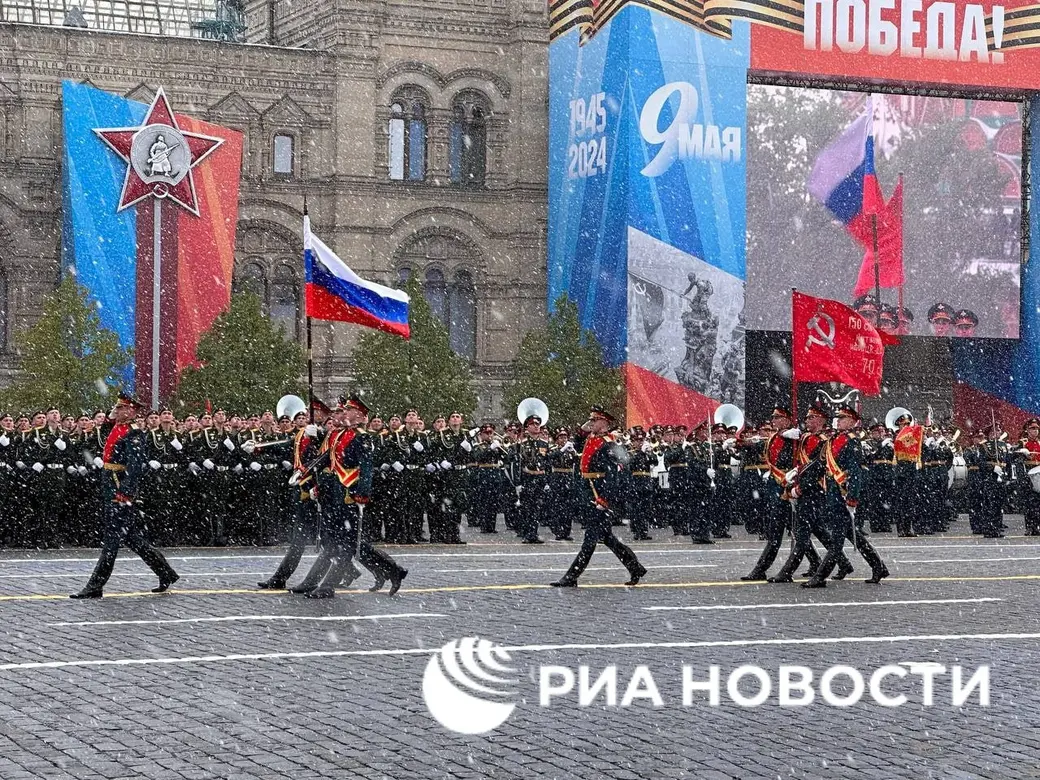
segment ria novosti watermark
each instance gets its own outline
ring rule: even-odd
[[[818,670],[803,665],[781,665],[773,669],[747,664],[728,669],[720,665],[692,666],[607,665],[603,667],[550,665],[537,666],[531,678],[538,686],[537,702],[540,708],[649,706],[656,708],[697,706],[754,708],[764,706],[797,707],[819,706],[845,708],[872,703],[884,707],[899,707],[904,705],[961,707],[969,704],[990,707],[990,666],[970,668],[928,662],[900,662],[866,670],[847,665],[837,665]],[[504,724],[520,703],[521,677],[507,650],[487,640],[471,637],[449,642],[430,657],[423,678],[423,697],[430,712],[446,729],[465,734],[484,734]]]

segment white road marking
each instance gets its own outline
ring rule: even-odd
[[[888,644],[922,642],[989,641],[1005,642],[1040,640],[1040,633],[986,633],[982,634],[949,634],[864,637],[828,637],[671,642],[656,643],[652,642],[545,644],[502,646],[502,650],[509,652],[531,652],[611,650],[699,649],[729,647],[797,646],[859,644]],[[428,656],[439,651],[439,647],[427,648],[383,649],[338,651],[312,651],[126,659],[94,659],[59,661],[41,661],[0,664],[0,671],[6,671],[84,667],[159,665],[343,657],[408,656]]]
[[[979,558],[957,559],[934,559],[896,560],[895,563],[904,564],[925,564],[948,563],[965,563],[988,562],[1019,561],[1033,561],[1040,560],[1040,556],[1034,556],[1030,557],[999,557]]]
[[[875,606],[910,605],[961,604],[1000,602],[1002,598],[974,598],[972,599],[933,599],[911,600],[896,600],[861,602],[830,602],[808,603],[776,603],[741,605],[667,606],[651,606],[641,608],[647,611],[733,611],[763,609],[785,609]]]
[[[560,568],[541,568],[526,567],[522,568],[486,568],[435,570],[431,570],[432,573],[485,573],[489,572],[512,573],[537,572],[558,572]],[[657,565],[653,566],[654,571],[666,569],[682,569],[717,568],[717,564],[686,564],[682,565]],[[588,567],[584,571],[618,571],[618,565],[601,567]]]
[[[378,620],[408,618],[441,618],[447,615],[438,613],[396,613],[394,614],[346,616],[304,616],[282,615],[252,615],[173,619],[93,621],[65,622],[48,623],[50,627],[118,626],[131,625],[155,625],[197,623],[212,623],[246,621],[303,621],[328,622]]]

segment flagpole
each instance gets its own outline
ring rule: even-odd
[[[881,302],[880,283],[879,254],[879,246],[877,220],[877,215],[872,213],[871,219],[873,254],[875,293],[879,307]]]
[[[797,288],[792,288],[791,302],[792,302],[791,320],[792,324],[791,353],[791,403],[792,421],[796,426],[798,421],[797,400],[797,380],[795,371],[794,336],[794,296],[797,291]]]
[[[903,254],[901,250],[899,259],[901,281],[898,289],[898,304],[899,310],[898,314],[899,322],[902,322],[904,310],[904,299],[905,269],[903,263]],[[903,210],[901,206],[900,211],[900,219],[899,223],[900,235],[900,246],[902,246],[903,228],[903,223],[902,218]],[[903,193],[903,172],[900,170],[898,184],[901,193]]]
[[[306,298],[306,282],[305,289],[304,304],[305,312],[307,372],[308,392],[308,406],[310,423],[314,423],[315,400],[313,370],[312,325]],[[306,221],[308,215],[307,198],[304,194],[303,203],[303,215]],[[305,260],[304,277],[306,281],[306,246],[305,249]]]
[[[154,201],[153,214],[153,230],[152,331],[151,368],[151,409],[160,409],[160,350],[161,316],[162,230],[162,198],[156,197]]]

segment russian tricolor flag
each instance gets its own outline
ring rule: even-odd
[[[360,278],[330,249],[310,231],[309,216],[304,216],[304,251],[306,282],[306,313],[309,318],[353,323],[409,338],[409,297],[406,293]]]
[[[872,246],[871,215],[884,212],[884,200],[875,174],[874,157],[874,140],[871,132],[873,121],[872,112],[867,111],[845,129],[842,135],[819,153],[809,178],[808,188],[812,195],[827,207],[857,241],[866,247]]]

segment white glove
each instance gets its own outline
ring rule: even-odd
[[[92,462],[95,467],[99,469],[103,468],[104,464],[103,460],[99,457],[94,457]]]
[[[234,451],[235,447],[234,443],[232,442],[230,438],[224,438],[223,445],[230,451]]]
[[[151,460],[147,463],[153,470],[157,470],[161,469],[161,463],[155,460]]]
[[[188,469],[193,475],[197,476],[201,470],[198,464],[194,462],[188,463]]]
[[[173,448],[178,452],[182,451],[183,447],[182,443],[176,438],[173,438],[170,443]]]
[[[801,495],[801,490],[800,486],[796,485],[789,491],[791,498],[798,499]]]
[[[316,438],[318,435],[318,427],[314,424],[309,424],[305,427],[304,432],[305,436],[312,438]]]
[[[725,440],[722,444],[722,449],[727,451],[735,449],[736,443],[736,438],[730,438]]]
[[[649,441],[644,441],[640,449],[643,453],[648,453],[652,451],[652,446]]]
[[[543,492],[550,492],[551,490],[550,486],[547,483],[544,487]]]
[[[435,471],[437,467],[433,465],[435,464],[427,464],[425,468],[426,471],[431,473]]]
[[[59,451],[65,451],[67,447],[66,443],[63,439],[59,438],[55,440],[54,445]]]
[[[993,470],[993,472],[997,477],[1003,476],[1004,472],[1001,466],[995,466]]]
[[[37,473],[43,472],[44,468],[43,464],[37,462],[32,465],[32,469]]]
[[[796,428],[792,428],[781,433],[781,437],[786,439],[793,440],[797,440],[801,438],[801,433],[800,429]]]
[[[1022,455],[1027,457],[1033,454],[1031,450],[1024,448],[1016,450],[1016,454]],[[0,444],[2,444],[2,439],[0,439]]]
[[[424,446],[418,441],[417,441],[412,444],[414,450],[420,453],[424,451]]]
[[[463,440],[460,445],[461,448],[468,453],[472,451],[472,445],[467,440]]]
[[[288,470],[292,470],[293,466],[293,464],[287,460],[283,460],[281,463],[283,469]]]
[[[711,478],[712,480],[716,477],[716,472],[714,468],[709,468],[705,471],[710,480]]]
[[[262,470],[262,467],[260,463],[254,461],[251,462],[249,467],[252,471],[257,472]]]
[[[772,477],[772,475],[770,471],[764,471],[762,474],[762,478],[764,482],[769,482]]]
[[[208,458],[203,461],[202,466],[209,470],[214,470],[215,466],[214,462]]]
[[[440,467],[444,470],[452,470],[452,464],[446,460],[442,460],[440,463]]]
[[[77,469],[75,466],[71,465],[66,467],[66,470],[68,474],[73,475],[78,474]]]
[[[238,475],[241,475],[244,471],[245,470],[241,463],[239,463],[233,468],[233,472]]]
[[[391,467],[390,464],[384,463],[380,466],[380,471],[383,472],[389,471]]]
[[[490,449],[494,450],[498,450],[501,449],[501,444],[496,440],[491,442]]]
[[[312,500],[317,501],[318,499],[318,491],[317,487],[312,487],[309,491],[309,495]]]
[[[26,464],[22,461],[20,460],[16,462],[16,466],[20,469],[26,469]]]
[[[561,448],[561,451],[570,452],[574,452],[575,450],[573,442],[569,441]]]
[[[892,438],[886,438],[881,442],[882,446],[893,446],[893,442]]]
[[[936,442],[934,437],[927,437],[924,441],[925,445],[930,447],[934,446]]]
[[[392,468],[396,471],[395,472],[399,473],[403,471],[405,467],[399,461],[396,461],[392,464]]]
[[[294,471],[289,480],[289,486],[296,486],[299,482],[302,476],[302,472],[298,470]]]
[[[792,469],[785,474],[785,482],[787,485],[791,485],[795,483],[798,473],[798,469]]]
[[[88,472],[86,466],[82,466],[82,465],[77,468],[78,472],[81,476],[85,476]]]
[[[254,451],[256,446],[256,442],[250,439],[246,441],[241,445],[243,450],[248,454],[252,454]]]
[[[4,434],[0,436],[0,446],[7,447],[10,443],[10,439]]]

